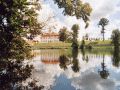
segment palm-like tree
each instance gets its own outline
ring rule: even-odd
[[[102,28],[101,32],[103,35],[103,42],[105,39],[104,35],[105,33],[105,26],[108,25],[109,21],[109,20],[105,18],[101,18],[98,24],[98,26],[101,26]]]

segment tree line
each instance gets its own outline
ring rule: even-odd
[[[68,31],[66,27],[61,28],[59,32],[59,40],[63,42],[68,42],[72,43],[72,47],[75,48],[79,48],[78,37],[79,31],[78,30],[80,29],[78,24],[74,24],[71,28],[71,31]],[[112,31],[111,38],[111,44],[115,45],[114,46],[118,48],[120,44],[120,33],[119,29],[115,29]],[[101,33],[103,37],[103,43],[105,40],[105,29],[106,31],[105,26],[109,24],[109,20],[106,18],[101,18],[99,22],[98,21],[98,26],[101,26]],[[85,45],[85,41],[84,38],[81,42],[80,48],[83,49],[84,49]],[[88,47],[91,48],[91,46]]]

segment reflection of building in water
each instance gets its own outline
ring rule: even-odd
[[[45,64],[58,64],[60,62],[57,60],[43,60],[41,61]]]
[[[45,64],[59,64],[59,57],[61,54],[62,53],[58,50],[44,50],[42,51],[41,52],[41,61]]]

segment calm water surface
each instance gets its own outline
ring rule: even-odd
[[[72,50],[34,50],[32,52],[34,56],[32,59],[27,59],[21,62],[22,61],[6,61],[2,60],[0,66],[0,90],[49,90],[120,90],[120,62],[120,54],[118,50],[111,51],[111,50],[106,51],[94,50],[90,51]]]
[[[68,50],[35,50],[37,51],[33,51],[35,56],[32,60],[29,60],[25,62],[31,64],[34,66],[34,69],[32,69],[32,75],[24,81],[26,83],[32,79],[33,80],[37,81],[37,83],[35,84],[43,86],[42,90],[120,90],[120,69],[119,65],[120,57],[119,52],[115,51],[106,51],[108,52],[100,51],[86,51]]]

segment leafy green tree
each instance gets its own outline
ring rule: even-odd
[[[73,33],[69,31],[67,31],[67,37],[66,42],[71,43],[72,43],[73,35]]]
[[[115,47],[119,47],[120,41],[120,31],[117,29],[113,30],[111,37],[112,41],[112,43],[113,43]]]
[[[98,24],[98,26],[101,26],[102,28],[101,32],[103,35],[103,42],[105,39],[104,35],[105,33],[105,26],[108,25],[109,21],[109,20],[105,18],[101,18]]]
[[[40,8],[40,3],[39,5],[38,0],[30,0],[32,1],[24,0],[0,0],[0,55],[4,54],[8,55],[8,53],[15,52],[17,48],[18,49],[21,50],[17,53],[24,51],[25,50],[27,51],[29,48],[25,41],[21,38],[28,33],[35,35],[36,34],[39,32],[41,26],[40,25],[37,21],[37,17],[36,17],[37,15],[36,10]]]
[[[78,24],[74,24],[71,29],[73,30],[73,38],[72,47],[74,48],[78,48],[78,40],[77,42],[78,35],[79,25]]]
[[[59,8],[63,8],[63,14],[66,15],[72,16],[76,16],[77,19],[81,19],[82,18],[86,24],[85,28],[86,27],[87,28],[89,24],[88,24],[90,13],[91,15],[92,10],[91,6],[87,3],[84,3],[80,0],[54,0],[54,1],[58,6]]]
[[[60,29],[59,34],[59,41],[63,41],[62,42],[66,41],[67,37],[67,28],[66,27],[62,27],[64,28]]]

